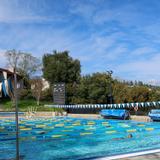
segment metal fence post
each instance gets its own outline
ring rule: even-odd
[[[14,69],[14,86],[15,84],[14,93],[15,107],[15,114],[16,118],[15,116],[16,126],[16,160],[19,160],[19,130],[18,115],[18,106],[17,91],[17,80],[16,67]]]

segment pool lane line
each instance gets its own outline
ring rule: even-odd
[[[118,155],[105,157],[101,158],[97,158],[97,160],[113,160],[117,159],[118,160],[124,158],[128,158],[132,157],[141,156],[149,154],[158,153],[160,152],[160,149],[156,149],[154,150],[150,150],[137,152],[125,154]]]

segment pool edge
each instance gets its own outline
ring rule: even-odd
[[[98,160],[111,160],[123,158],[127,158],[131,157],[140,156],[148,154],[151,154],[160,152],[160,149],[156,149],[152,150],[142,151],[138,152],[125,154],[118,155],[105,157],[99,158],[96,159]]]

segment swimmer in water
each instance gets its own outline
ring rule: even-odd
[[[114,138],[111,140],[119,140],[131,138],[134,136],[132,134],[128,134],[126,137]]]
[[[134,135],[131,134],[127,135],[127,138],[132,138],[133,136]]]

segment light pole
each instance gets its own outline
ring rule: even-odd
[[[113,71],[111,70],[107,71],[106,71],[109,76],[110,79],[109,84],[109,99],[111,105],[113,103],[112,94],[112,84],[111,83]]]
[[[16,160],[19,160],[19,130],[18,115],[18,107],[17,92],[17,77],[16,70],[16,66],[15,64],[14,73],[14,87],[15,85],[14,90],[14,94],[15,108],[15,113],[16,119],[15,117],[16,125]]]

